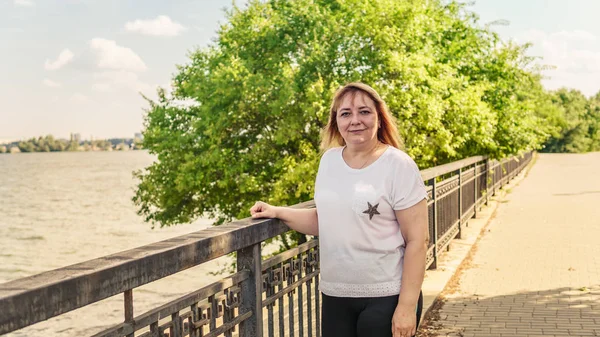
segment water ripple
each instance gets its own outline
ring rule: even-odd
[[[209,225],[211,221],[201,220],[196,223],[154,230],[137,215],[135,206],[131,202],[135,185],[132,172],[150,165],[155,158],[146,152],[140,151],[125,152],[41,153],[6,155],[0,156],[0,175],[3,179],[0,191],[0,205],[3,205],[0,225],[0,282],[5,282],[115,253],[199,230]],[[6,335],[8,337],[46,335],[59,336],[91,335],[113,324],[117,324],[123,321],[123,297],[119,295]],[[220,278],[207,273],[219,269],[219,265],[228,263],[225,257],[203,266],[190,269],[159,281],[134,289],[136,315],[197,289]]]

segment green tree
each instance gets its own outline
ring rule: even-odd
[[[54,152],[60,152],[65,151],[67,143],[65,141],[57,140],[56,140],[50,148],[51,151]]]
[[[587,118],[589,127],[588,132],[590,140],[590,151],[600,151],[600,91],[598,93],[589,99],[589,105]]]
[[[79,150],[79,146],[78,142],[77,142],[73,140],[71,140],[66,143],[64,151],[77,151]]]
[[[252,203],[259,199],[278,204],[292,204],[311,199],[320,153],[320,132],[327,121],[329,104],[334,90],[346,82],[363,81],[378,90],[396,117],[406,150],[422,168],[477,154],[489,154],[500,157],[539,147],[552,130],[542,125],[537,108],[542,90],[536,70],[528,66],[531,60],[523,56],[527,46],[505,45],[487,28],[478,26],[476,17],[458,3],[439,0],[345,0],[271,0],[250,2],[245,9],[234,8],[228,15],[228,22],[221,27],[214,45],[191,53],[188,63],[180,67],[173,79],[173,98],[158,90],[158,101],[150,101],[145,122],[143,146],[158,157],[158,162],[136,174],[139,183],[134,200],[145,219],[161,226],[188,222],[201,215],[217,219],[217,223],[246,216]],[[178,103],[194,100],[196,105]]]
[[[590,116],[589,112],[590,106],[587,98],[578,90],[562,88],[553,93],[552,99],[553,103],[561,110],[562,114],[560,121],[560,134],[551,138],[546,142],[544,151],[551,152],[568,152],[573,153],[590,151],[592,144],[592,140],[590,137]]]
[[[30,141],[22,141],[18,143],[18,147],[21,152],[34,152],[36,149],[34,144]]]

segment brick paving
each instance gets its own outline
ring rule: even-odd
[[[470,265],[460,275],[458,284],[453,293],[444,295],[445,301],[432,330],[423,336],[557,336],[600,336],[600,152],[586,154],[540,154],[527,177],[514,186],[500,201],[495,218],[491,220],[475,249]]]

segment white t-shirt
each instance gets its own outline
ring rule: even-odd
[[[401,150],[389,146],[374,163],[362,169],[353,169],[346,164],[342,157],[342,147],[330,149],[321,158],[315,185],[315,201],[318,214],[321,276],[320,289],[326,295],[338,297],[381,297],[399,294],[405,245],[394,211],[409,208],[428,196],[417,166],[413,160]]]

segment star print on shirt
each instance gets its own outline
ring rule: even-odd
[[[372,205],[368,202],[367,201],[368,207],[368,209],[362,212],[365,214],[369,214],[369,219],[371,220],[374,215],[380,214],[377,210],[377,208],[379,204]]]

